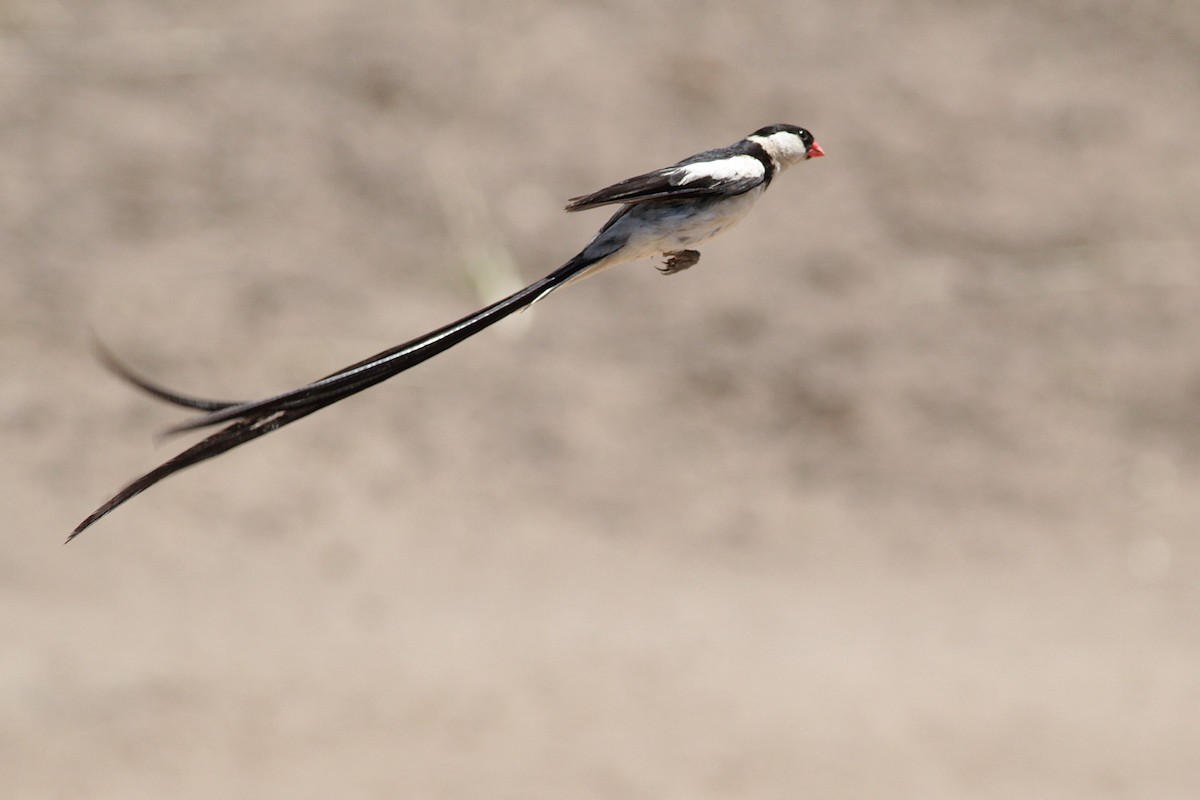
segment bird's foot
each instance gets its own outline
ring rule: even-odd
[[[683,251],[665,252],[664,254],[667,258],[663,265],[657,269],[663,274],[666,275],[674,274],[687,269],[696,264],[700,258],[700,252],[696,250],[681,250]]]

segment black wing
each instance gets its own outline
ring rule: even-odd
[[[689,158],[675,165],[633,177],[592,193],[570,199],[566,206],[566,211],[577,211],[610,204],[630,204],[662,199],[681,199],[691,197],[741,194],[768,180],[768,168],[760,158],[735,146],[718,150],[708,151]]]

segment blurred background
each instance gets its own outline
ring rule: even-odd
[[[1191,798],[1200,796],[1200,276],[1200,5],[1156,2],[576,2],[3,0],[0,4],[0,458],[0,794],[7,798],[498,798]],[[186,392],[245,399],[292,387],[455,318],[553,269],[589,239],[607,213],[562,214],[564,200],[779,122],[809,126],[829,155],[785,174],[738,230],[706,246],[699,267],[665,279],[646,262],[603,274],[391,382],[158,486],[62,548],[68,530],[123,484],[186,446],[153,434],[183,417],[109,377],[91,354],[94,334],[143,372]]]

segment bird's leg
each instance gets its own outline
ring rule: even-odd
[[[662,266],[658,268],[661,273],[665,275],[673,274],[687,269],[696,264],[699,260],[701,255],[698,250],[685,250],[669,252],[663,252],[667,259]]]

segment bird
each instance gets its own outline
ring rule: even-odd
[[[775,124],[760,128],[732,145],[700,152],[673,164],[567,200],[566,211],[575,212],[611,205],[620,206],[579,253],[536,282],[467,316],[294,389],[255,401],[218,400],[176,392],[135,373],[99,344],[98,357],[111,372],[134,387],[162,401],[200,413],[195,418],[167,430],[171,434],[219,426],[223,427],[125,486],[80,522],[67,538],[68,542],[118,507],[178,471],[223,454],[392,377],[448,349],[566,285],[621,263],[663,256],[660,272],[671,276],[694,266],[701,256],[696,247],[741,222],[777,175],[792,165],[826,155],[809,130],[792,124]]]

